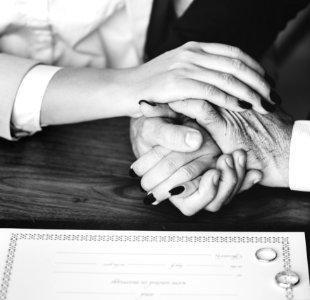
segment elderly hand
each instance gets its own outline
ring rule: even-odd
[[[224,205],[228,204],[233,197],[238,193],[242,185],[244,189],[247,189],[254,185],[262,176],[259,171],[251,170],[246,172],[245,168],[246,162],[246,153],[241,150],[237,150],[230,155],[226,154],[220,156],[216,163],[216,168],[208,170],[201,176],[197,177],[194,181],[187,182],[176,188],[174,190],[178,189],[182,193],[170,196],[169,200],[186,216],[190,216],[203,209],[212,212],[216,212]],[[250,180],[251,177],[256,178],[257,181]]]
[[[206,101],[199,101],[185,100],[172,103],[169,105],[173,110],[194,119],[204,128],[210,133],[212,137],[223,153],[231,153],[238,149],[244,149],[247,153],[247,169],[257,169],[262,171],[264,176],[260,183],[268,186],[289,187],[288,176],[289,156],[290,142],[292,133],[293,121],[289,115],[279,109],[275,114],[261,115],[253,111],[248,111],[239,113],[217,108],[216,109]]]

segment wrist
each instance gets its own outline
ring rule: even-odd
[[[280,132],[274,145],[274,150],[269,154],[273,158],[267,162],[267,166],[264,172],[264,180],[266,180],[266,185],[271,186],[277,187],[288,188],[289,186],[289,168],[290,152],[290,148],[292,136],[293,124],[290,123]]]
[[[109,74],[105,74],[105,82],[108,82],[107,86],[102,88],[104,94],[109,95],[113,106],[118,109],[119,116],[126,116],[135,118],[143,116],[140,111],[139,101],[143,99],[141,93],[139,93],[139,84],[137,79],[136,81],[136,72],[137,68],[127,68],[129,69],[111,70],[107,70]]]

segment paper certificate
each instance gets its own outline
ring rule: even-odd
[[[250,300],[310,300],[310,293],[305,238],[303,233],[265,233],[243,232],[167,232],[133,231],[105,231],[0,229],[0,276],[1,283],[0,300],[87,300],[118,299],[122,300],[137,299],[187,299],[234,300],[239,299]],[[275,279],[276,274],[285,271],[295,271],[299,277],[299,283],[292,288],[284,288],[278,285]]]

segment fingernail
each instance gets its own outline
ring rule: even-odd
[[[274,80],[269,74],[265,73],[265,76],[264,76],[269,85],[273,88],[274,88],[276,84]]]
[[[261,102],[262,107],[267,111],[271,113],[275,111],[276,108],[275,105],[271,104],[271,103],[264,99],[262,99]]]
[[[131,167],[129,170],[129,173],[130,177],[135,178],[139,177]]]
[[[143,201],[145,205],[149,205],[154,203],[156,200],[156,199],[151,192],[150,194],[149,194],[145,197]]]
[[[238,100],[238,104],[240,108],[241,107],[243,109],[250,109],[252,108],[252,104],[241,100]]]
[[[229,167],[233,169],[234,167],[233,162],[231,157],[230,156],[225,159],[226,163]]]
[[[200,146],[202,137],[201,138],[201,134],[197,131],[189,131],[186,135],[185,140],[186,144],[191,147],[194,148],[196,148]]]
[[[139,103],[140,106],[142,103],[145,103],[152,106],[156,106],[156,104],[155,103],[144,100],[140,100]]]
[[[242,155],[240,156],[239,157],[238,161],[241,167],[245,167],[246,159],[246,157]]]
[[[260,182],[261,178],[256,178],[253,180],[253,184],[258,184],[256,183]]]
[[[219,181],[220,177],[220,175],[221,174],[217,173],[213,176],[212,182],[213,181],[214,186],[218,186]]]
[[[178,195],[184,192],[185,189],[184,186],[178,186],[174,188],[169,191],[170,195],[173,196]]]
[[[278,93],[273,89],[271,89],[270,94],[270,98],[275,104],[280,105],[282,102],[282,100]]]

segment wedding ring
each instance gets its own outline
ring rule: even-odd
[[[269,262],[274,261],[277,257],[277,253],[274,249],[270,248],[260,248],[260,249],[256,251],[255,255],[258,260],[264,262]]]
[[[299,283],[300,279],[298,274],[292,271],[288,270],[289,271],[283,271],[278,273],[275,277],[276,282],[279,286],[283,288],[288,289],[293,287]]]

